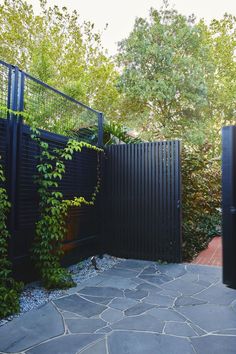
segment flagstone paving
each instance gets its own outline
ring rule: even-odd
[[[223,354],[236,353],[236,290],[229,289],[222,284],[220,267],[205,266],[192,264],[173,264],[161,265],[154,262],[131,260],[127,260],[70,290],[67,295],[29,312],[13,320],[0,328],[0,353],[41,354],[152,354]]]

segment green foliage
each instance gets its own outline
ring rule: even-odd
[[[213,20],[208,27],[202,19],[198,24],[193,17],[187,18],[171,9],[165,0],[164,5],[160,11],[152,9],[148,20],[141,18],[137,19],[133,29],[128,38],[120,42],[118,60],[122,70],[119,82],[123,104],[120,113],[124,123],[136,128],[141,132],[141,136],[147,140],[178,139],[182,140],[183,149],[182,160],[183,190],[183,245],[184,259],[189,260],[207,244],[214,231],[219,224],[219,213],[221,193],[221,129],[223,125],[235,124],[236,120],[235,102],[236,98],[236,63],[235,59],[236,39],[236,17],[226,14],[222,20]]]
[[[218,209],[220,205],[220,180],[221,176],[219,166],[219,161],[210,160],[206,150],[210,148],[205,145],[198,149],[192,149],[188,146],[184,146],[182,154],[182,171],[183,193],[183,256],[185,260],[191,260],[200,251],[206,247],[211,237],[217,234],[217,228],[220,224],[220,215]]]
[[[119,122],[111,121],[107,121],[107,119],[104,123],[103,128],[103,145],[107,145],[120,143],[120,142],[128,144],[135,143],[140,143],[141,139],[137,137],[132,136],[132,131],[120,123]],[[70,136],[76,139],[80,140],[81,138],[80,134],[80,130],[72,130],[68,132]],[[92,142],[97,140],[97,139],[96,133],[98,132],[91,129],[91,133],[90,140]]]
[[[140,143],[141,139],[137,137],[132,136],[131,133],[130,129],[129,129],[121,124],[121,123],[109,121],[104,122],[104,145],[108,145],[117,143],[118,142],[122,142],[126,144],[136,143]]]
[[[36,15],[31,4],[27,1],[21,0],[4,0],[0,8],[0,58],[30,73],[50,85],[54,86],[72,97],[93,107],[109,116],[115,111],[118,97],[118,92],[116,86],[116,81],[118,73],[113,62],[106,54],[101,44],[101,35],[95,31],[93,24],[88,21],[82,22],[77,11],[69,11],[66,7],[48,6],[47,1],[40,0],[40,14]],[[24,107],[28,109],[31,108],[31,120],[26,122],[32,126],[32,116],[41,123],[40,128],[47,129],[56,114],[58,107],[50,105],[50,113],[47,107],[39,107],[39,103],[34,107]],[[47,91],[38,88],[38,99],[43,101]],[[60,129],[67,122],[64,118],[60,123]],[[70,117],[69,107],[65,107]],[[66,130],[74,126],[67,126]]]
[[[87,143],[73,140],[69,140],[64,149],[54,149],[51,151],[48,144],[41,140],[37,130],[32,129],[32,138],[40,145],[41,153],[38,159],[36,182],[38,187],[40,215],[39,221],[36,224],[36,234],[32,251],[32,257],[45,287],[49,289],[54,288],[66,288],[74,286],[73,280],[67,270],[62,268],[60,264],[60,260],[63,254],[62,243],[65,233],[65,228],[66,218],[69,207],[74,206],[79,207],[83,204],[88,205],[94,205],[95,200],[100,188],[100,174],[99,155],[100,149]],[[58,189],[60,181],[65,173],[65,160],[71,160],[74,152],[80,152],[84,147],[98,151],[97,183],[91,197],[91,200],[87,201],[84,197],[75,197],[71,200],[64,200],[63,195]]]
[[[12,276],[11,264],[8,258],[8,241],[10,236],[6,225],[6,221],[10,206],[7,195],[6,190],[3,186],[5,179],[1,162],[0,165],[0,227],[0,318],[2,318],[17,312],[19,311],[19,295],[22,289],[22,284],[15,281]]]
[[[127,120],[132,120],[140,118],[143,131],[152,131],[164,126],[170,122],[175,122],[187,117],[191,119],[199,116],[199,111],[207,105],[207,90],[206,75],[213,72],[211,63],[209,61],[209,49],[207,44],[203,44],[203,32],[196,26],[192,17],[187,18],[166,6],[159,11],[151,9],[149,20],[137,18],[133,29],[128,38],[122,41],[119,45],[118,61],[123,69],[119,82],[120,88],[124,94],[124,110],[129,107],[126,113]]]

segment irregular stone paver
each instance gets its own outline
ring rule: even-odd
[[[176,298],[182,295],[181,294],[179,291],[175,290],[165,290],[167,289],[163,290],[160,292],[159,293],[160,295],[169,296],[173,298]]]
[[[96,333],[101,333],[106,334],[112,331],[112,328],[109,326],[105,326],[107,327],[104,327],[100,329],[97,330]]]
[[[206,300],[213,304],[228,305],[234,301],[235,299],[235,290],[226,287],[221,285],[214,285],[205,290],[202,291],[198,296],[199,299]]]
[[[118,289],[132,289],[136,288],[137,284],[133,279],[138,279],[136,278],[125,278],[117,276],[109,276],[101,275],[101,279],[102,279],[101,283],[99,283],[99,286],[106,287],[114,287]]]
[[[61,314],[65,320],[66,319],[77,318],[77,319],[80,318],[84,318],[84,317],[72,312],[66,311],[61,311]]]
[[[101,318],[106,321],[110,323],[113,323],[122,319],[124,316],[123,312],[120,310],[115,309],[111,308],[110,308],[106,310],[101,314]]]
[[[153,263],[152,261],[138,260],[133,260],[129,259],[131,260],[126,260],[116,265],[116,268],[123,268],[130,269],[141,270],[148,266],[153,265]]]
[[[199,306],[190,306],[178,308],[178,312],[182,313],[187,318],[208,332],[215,331],[223,329],[236,328],[236,317],[234,312],[229,307],[223,306],[219,306],[211,304],[203,304]]]
[[[139,315],[147,311],[152,308],[153,308],[153,305],[145,303],[139,303],[134,306],[126,310],[124,313],[126,316],[130,316]]]
[[[140,284],[135,288],[138,290],[145,290],[149,292],[159,292],[163,290],[160,286],[158,286],[147,283],[146,284],[145,282]]]
[[[236,327],[235,329],[231,329],[218,331],[217,331],[213,333],[219,334],[223,334],[232,335],[236,336]]]
[[[138,332],[140,333],[125,332],[121,332],[117,331],[108,336],[108,346],[109,354],[125,354],[123,353],[132,354],[191,354],[196,354],[193,350],[191,345],[187,339],[155,334]]]
[[[0,328],[0,353],[6,353],[47,354],[151,354],[158,353],[169,354],[229,354],[236,353],[236,291],[228,288],[221,284],[221,269],[217,267],[179,264],[159,264],[147,261],[125,260],[113,268],[69,290],[65,296],[54,301],[56,307],[51,303],[13,320]]]
[[[106,305],[111,301],[112,301],[113,297],[107,297],[93,296],[89,296],[81,294],[81,298],[82,297],[85,299],[95,303]]]
[[[173,306],[174,300],[172,297],[168,296],[163,296],[158,293],[156,294],[151,294],[142,301],[151,304],[160,306],[169,307]]]
[[[231,305],[232,309],[236,312],[236,300],[234,301],[233,301]]]
[[[160,272],[171,276],[177,278],[186,274],[187,273],[186,268],[184,264],[168,264],[164,265],[158,265],[157,267]]]
[[[190,265],[186,265],[187,272],[189,273],[196,274],[198,275],[200,280],[204,280],[210,282],[210,283],[214,283],[218,281],[221,281],[222,275],[222,267],[213,267],[209,266],[197,265],[192,264]]]
[[[107,351],[106,346],[106,342],[107,341],[103,340],[101,341],[100,341],[96,343],[91,346],[88,346],[90,347],[86,349],[79,353],[84,354],[108,354]]]
[[[198,354],[230,354],[234,354],[236,351],[236,336],[217,336],[209,335],[204,337],[192,338],[192,343],[195,349]]]
[[[57,300],[54,300],[55,303],[60,309],[73,312],[88,318],[93,316],[98,315],[106,309],[106,306],[105,306],[88,301],[75,294],[76,295],[71,295],[61,298]]]
[[[18,318],[15,319],[4,326],[0,328],[0,351],[11,353],[18,352],[37,344],[48,339],[58,336],[64,333],[64,327],[61,315],[57,311],[52,304],[47,304],[40,308],[31,311]]]
[[[159,320],[164,321],[176,321],[180,322],[180,321],[184,322],[186,321],[185,317],[180,314],[174,310],[170,309],[154,308],[146,312],[148,313],[146,314],[150,314],[155,317]]]
[[[197,335],[202,336],[206,334],[207,332],[202,329],[198,326],[193,323],[188,323],[191,327],[195,331]]]
[[[104,321],[100,319],[70,319],[66,320],[66,323],[70,332],[73,333],[93,333],[97,330],[105,326],[106,326],[107,323]]]
[[[159,273],[155,275],[140,275],[139,278],[158,285],[161,285],[172,280],[173,280],[173,278],[164,274],[159,274]]]
[[[123,291],[120,290],[115,288],[109,287],[85,287],[78,292],[85,295],[87,295],[99,297],[123,297]]]
[[[195,305],[206,304],[207,301],[200,300],[196,298],[188,296],[182,296],[178,298],[177,299],[175,302],[175,306],[178,307],[183,306],[187,306],[191,305],[191,306]]]
[[[103,276],[112,276],[112,277],[116,276],[124,278],[132,278],[138,275],[139,274],[139,270],[132,270],[116,268],[115,267],[113,268],[108,270],[104,272],[103,271]]]
[[[205,287],[204,286],[197,283],[198,282],[193,282],[181,279],[182,278],[179,278],[175,280],[168,283],[163,286],[164,289],[176,290],[182,292],[180,293],[184,293],[186,295],[193,295],[203,290],[204,290]]]
[[[192,337],[197,335],[197,333],[186,323],[171,322],[167,322],[165,326],[164,333],[167,334],[179,336],[188,337]]]
[[[112,301],[109,305],[112,309],[113,308],[120,310],[125,310],[137,304],[137,301],[133,300],[135,299],[123,298],[117,298],[113,300]]]
[[[131,317],[127,317],[122,320],[115,323],[111,326],[113,329],[132,330],[144,331],[161,333],[163,329],[164,325],[164,323],[158,320],[154,317],[153,316],[148,314],[143,315]]]
[[[151,275],[160,274],[160,273],[156,267],[154,266],[150,266],[146,268],[140,273],[140,276],[145,275]]]
[[[77,353],[90,344],[102,338],[104,336],[101,334],[71,334],[73,335],[60,336],[62,337],[55,338],[47,342],[40,344],[40,345],[33,348],[26,352],[28,354],[75,354]]]
[[[148,295],[148,291],[142,290],[131,290],[129,289],[124,291],[125,297],[134,299],[139,300],[147,296]]]

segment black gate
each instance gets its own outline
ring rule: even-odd
[[[181,262],[181,186],[180,163],[180,141],[163,141],[159,142],[124,145],[112,145],[106,149],[104,191],[103,195],[104,207],[104,228],[103,233],[105,245],[108,252],[120,257],[137,258],[175,262]]]
[[[236,251],[236,126],[228,126],[223,128],[222,133],[223,140],[222,151],[222,206],[223,248],[223,282],[230,287],[236,288],[236,259],[235,255]]]

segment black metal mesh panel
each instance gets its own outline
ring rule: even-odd
[[[35,124],[37,128],[45,129],[51,132],[75,137],[81,140],[96,144],[98,137],[98,118],[97,113],[90,110],[69,97],[37,80],[28,75],[25,75],[24,107],[24,111],[26,114],[24,117],[25,123],[31,125]]]
[[[9,66],[5,65],[4,63],[0,62],[0,114],[1,118],[7,118],[7,113],[5,109],[3,109],[8,107],[8,82],[9,70]]]

